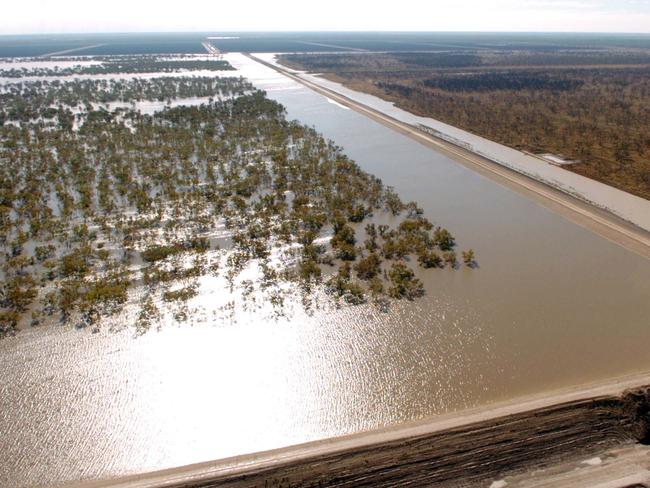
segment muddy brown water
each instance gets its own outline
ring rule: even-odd
[[[313,126],[345,149],[362,167],[396,188],[404,200],[418,200],[429,219],[452,230],[462,249],[470,247],[477,251],[479,269],[439,270],[420,274],[427,287],[427,297],[412,303],[399,303],[386,315],[371,306],[295,315],[289,320],[269,321],[252,311],[233,324],[210,310],[224,295],[208,283],[195,305],[202,307],[185,326],[167,326],[135,338],[132,329],[94,333],[58,327],[33,328],[0,342],[0,486],[31,486],[106,477],[183,465],[385,426],[547,390],[650,369],[650,262],[572,223],[532,201],[399,134],[298,85],[263,67],[242,65],[242,73],[287,107],[289,116]]]

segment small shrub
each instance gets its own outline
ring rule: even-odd
[[[362,259],[356,264],[354,268],[356,272],[358,277],[363,280],[370,280],[375,277],[380,273],[381,269],[381,260],[379,256],[375,253],[371,253],[366,257]]]
[[[423,268],[436,268],[441,266],[443,261],[441,257],[437,253],[433,251],[424,250],[418,254],[418,261]]]
[[[474,250],[470,249],[467,251],[463,251],[462,255],[463,261],[464,262],[466,266],[471,267],[475,266],[476,262],[475,259],[475,255]]]
[[[159,261],[165,259],[170,256],[182,252],[182,247],[175,245],[168,245],[164,246],[154,246],[146,249],[140,253],[144,261],[149,262],[154,262]]]
[[[163,300],[166,302],[187,301],[196,296],[198,293],[195,287],[191,286],[186,287],[173,291],[167,291],[163,293]]]
[[[356,248],[352,244],[342,243],[337,248],[336,257],[344,261],[355,261],[357,254]]]
[[[411,300],[424,295],[425,291],[422,282],[416,278],[412,270],[402,263],[394,263],[389,272],[389,275],[392,285],[389,291],[389,295],[394,298],[399,299],[405,298]]]

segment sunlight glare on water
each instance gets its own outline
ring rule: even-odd
[[[56,328],[31,330],[0,343],[1,368],[9,372],[2,383],[0,404],[2,415],[3,438],[13,440],[7,450],[9,463],[3,463],[0,481],[18,480],[23,485],[39,480],[64,480],[143,471],[204,461],[368,429],[444,411],[452,405],[470,406],[471,389],[481,389],[476,377],[468,376],[465,360],[474,348],[483,348],[480,330],[461,314],[454,323],[447,318],[458,311],[441,309],[434,312],[416,307],[402,317],[402,330],[398,338],[389,317],[370,306],[304,315],[276,321],[261,321],[255,312],[236,316],[238,321],[171,326],[135,338],[132,331],[93,333]],[[12,423],[9,416],[20,413],[30,422]],[[60,452],[72,453],[65,464],[55,462]],[[210,313],[211,293],[200,298]],[[17,369],[14,364],[29,364],[29,369]],[[35,458],[51,462],[30,463]]]
[[[180,324],[167,314],[159,327],[137,336],[132,319],[120,324],[103,323],[99,333],[62,327],[31,328],[0,342],[0,440],[3,456],[0,465],[0,486],[33,486],[161,469],[263,450],[395,424],[518,396],[649,369],[650,263],[563,219],[537,204],[356,113],[329,103],[327,99],[240,55],[228,55],[241,74],[287,107],[289,116],[318,129],[342,147],[364,169],[395,188],[405,201],[417,200],[430,220],[451,230],[461,246],[476,249],[480,268],[419,272],[428,294],[416,302],[398,302],[385,314],[372,305],[336,308],[319,304],[306,314],[298,298],[287,301],[287,316],[277,316],[262,299],[250,306],[231,293],[222,278],[202,278],[199,295],[187,303],[188,320]]]

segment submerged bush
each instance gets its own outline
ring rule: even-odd
[[[392,266],[388,274],[392,285],[389,290],[389,295],[394,298],[398,299],[405,298],[409,300],[413,300],[424,295],[425,291],[422,282],[416,278],[412,270],[402,263],[395,263]]]
[[[154,262],[163,260],[172,255],[177,254],[183,251],[183,247],[176,245],[160,245],[151,247],[141,252],[141,255],[144,260],[148,262]]]
[[[443,260],[435,251],[424,250],[418,254],[418,261],[423,268],[434,268],[442,266]]]
[[[195,287],[189,286],[173,291],[167,291],[163,293],[163,299],[165,302],[186,301],[197,296],[198,293]]]
[[[81,277],[88,273],[90,269],[89,257],[88,257],[87,253],[81,250],[76,250],[61,259],[60,266],[60,272],[63,277]]]
[[[470,249],[467,251],[463,251],[462,254],[463,261],[468,267],[472,267],[476,265],[475,259],[475,255],[474,250]]]
[[[356,272],[358,277],[363,280],[370,280],[376,277],[380,273],[381,269],[381,259],[377,254],[373,252],[366,257],[362,259],[356,264],[354,268]]]

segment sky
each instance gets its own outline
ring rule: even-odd
[[[244,31],[371,30],[414,31],[525,31],[548,32],[615,32],[650,33],[650,0],[389,0],[322,0],[318,2],[302,0],[111,0],[105,3],[94,0],[10,0],[3,2],[0,20],[0,34],[65,33],[99,32]]]

